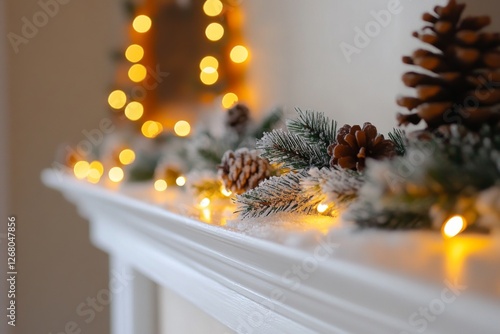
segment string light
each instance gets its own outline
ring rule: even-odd
[[[213,72],[217,70],[219,66],[219,62],[218,61],[215,57],[211,56],[207,56],[203,58],[200,63],[200,70],[208,72]],[[209,70],[212,69],[214,70]]]
[[[324,213],[328,208],[328,205],[326,204],[320,203],[317,207],[317,211],[320,213]]]
[[[234,104],[238,102],[238,96],[234,93],[228,93],[224,95],[222,99],[222,103],[223,107],[227,109],[231,108]]]
[[[141,126],[141,131],[144,136],[148,138],[154,138],[160,134],[163,130],[163,126],[158,122],[152,121],[147,121]]]
[[[223,196],[228,197],[230,197],[232,194],[232,192],[228,190],[223,186],[222,186],[220,190]]]
[[[135,64],[130,67],[130,68],[128,72],[128,77],[129,75],[130,80],[137,83],[142,81],[146,78],[147,74],[147,70],[145,66],[141,64]]]
[[[144,56],[144,50],[140,45],[134,44],[132,45],[131,45],[126,49],[125,56],[127,60],[133,63],[139,62]]]
[[[119,154],[119,161],[124,165],[128,165],[134,162],[136,157],[135,153],[133,150],[129,149],[123,149]]]
[[[90,163],[88,176],[87,178],[89,182],[94,183],[98,183],[100,180],[104,171],[104,168],[101,162],[98,161],[94,161]]]
[[[144,108],[142,104],[139,102],[134,101],[129,103],[125,109],[125,115],[129,120],[134,121],[138,120],[142,117],[144,112]]]
[[[155,181],[154,186],[155,190],[156,190],[160,192],[165,191],[168,187],[167,182],[165,180],[161,179]]]
[[[204,209],[208,207],[209,206],[211,202],[209,198],[206,197],[204,198],[200,201],[199,206]]]
[[[151,18],[146,15],[138,15],[134,20],[132,25],[133,25],[134,30],[140,33],[144,33],[150,30],[151,26],[152,26],[152,22]]]
[[[90,166],[88,162],[86,161],[78,161],[74,166],[73,168],[75,177],[78,179],[83,179],[87,177],[89,173],[90,169]]]
[[[230,57],[233,62],[237,63],[241,63],[245,62],[248,58],[249,54],[247,48],[241,45],[236,45],[238,46],[233,47],[230,53]]]
[[[176,180],[176,184],[181,187],[185,185],[186,183],[186,178],[183,176],[179,176]]]
[[[200,74],[200,79],[204,85],[212,85],[217,82],[219,76],[217,71],[211,72],[213,73],[207,73],[204,69]]]
[[[223,8],[223,3],[219,0],[208,0],[204,3],[203,8],[203,10],[206,15],[211,17],[219,15],[222,12]]]
[[[109,94],[108,101],[109,105],[114,109],[120,109],[124,107],[127,101],[127,97],[125,93],[123,91],[119,90],[115,90]]]
[[[443,226],[442,232],[445,237],[448,238],[452,238],[464,231],[467,226],[467,224],[466,220],[463,216],[457,215],[448,219]]]
[[[190,131],[191,131],[191,127],[189,123],[187,121],[181,120],[176,123],[174,127],[175,134],[181,137],[185,137],[185,136],[189,135]]]
[[[218,23],[210,23],[207,27],[205,31],[206,37],[211,41],[217,41],[221,39],[223,37],[224,33],[224,29],[222,25]]]
[[[119,167],[114,167],[109,170],[108,175],[109,179],[113,182],[117,183],[123,180],[124,176],[124,174],[123,170]]]

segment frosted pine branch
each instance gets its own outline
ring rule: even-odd
[[[307,172],[292,173],[279,177],[273,177],[263,182],[257,187],[241,195],[237,196],[236,202],[237,206],[237,212],[242,219],[248,218],[263,217],[280,212],[289,212],[309,214],[314,210],[318,203],[312,200],[312,196],[303,194],[300,183],[306,176]]]
[[[308,110],[304,111],[298,108],[295,109],[298,114],[297,119],[287,121],[287,127],[290,132],[303,138],[308,144],[321,146],[325,151],[328,146],[336,140],[337,123],[335,121],[331,120],[322,113]]]
[[[308,176],[303,179],[301,184],[304,190],[309,193],[320,192],[324,195],[326,201],[334,204],[338,208],[343,207],[357,198],[358,192],[364,183],[364,176],[355,171],[347,170],[339,168],[324,168],[322,169],[314,168],[308,171]]]
[[[294,170],[307,169],[313,167],[325,167],[329,165],[329,156],[322,146],[311,144],[298,135],[280,129],[264,134],[263,138],[257,142],[257,148],[261,150],[263,157],[268,159],[271,163],[282,164],[283,167]]]

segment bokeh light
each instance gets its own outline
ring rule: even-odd
[[[242,46],[243,45],[239,45],[234,47],[233,47],[230,53],[230,57],[233,62],[238,63],[242,63],[246,61],[248,59],[249,53],[246,47]]]
[[[151,18],[146,15],[138,15],[134,20],[132,25],[133,25],[134,30],[135,30],[140,33],[144,33],[150,30],[151,26],[152,26],[152,22]]]
[[[108,97],[108,102],[110,106],[114,109],[120,109],[124,107],[127,101],[127,97],[125,93],[121,90],[116,90],[112,92],[111,92]]]
[[[143,58],[144,54],[144,50],[140,45],[134,44],[128,47],[125,53],[125,56],[127,60],[133,63],[139,62]]]
[[[130,120],[134,121],[138,120],[142,117],[144,112],[144,108],[142,104],[140,102],[132,101],[134,102],[129,103],[125,109],[125,116]]]
[[[181,120],[176,123],[174,127],[175,134],[181,137],[185,137],[185,136],[189,135],[190,131],[191,131],[191,127],[189,123],[187,121]]]

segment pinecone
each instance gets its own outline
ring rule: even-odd
[[[259,183],[269,177],[271,173],[271,168],[267,159],[261,158],[256,150],[249,150],[245,148],[240,148],[234,152],[232,151],[227,151],[223,156],[221,164],[218,168],[218,174],[226,189],[236,194],[241,194],[248,190],[252,189],[258,186]]]
[[[250,118],[249,116],[250,112],[248,107],[240,103],[227,110],[226,125],[230,128],[234,130],[239,136],[243,135],[246,131]]]
[[[328,153],[331,157],[330,164],[333,167],[337,165],[345,169],[350,169],[360,171],[364,171],[366,158],[380,159],[392,157],[396,155],[395,144],[390,140],[384,139],[383,135],[378,133],[376,127],[367,122],[362,128],[358,125],[353,126],[345,125],[337,132],[336,142],[332,144],[328,147]]]
[[[416,89],[417,97],[400,97],[397,104],[415,113],[397,115],[400,125],[417,124],[422,120],[426,122],[429,130],[433,130],[444,124],[462,124],[475,131],[485,124],[496,124],[500,119],[500,49],[500,34],[480,31],[490,24],[491,19],[487,16],[481,16],[461,18],[466,5],[457,4],[455,0],[450,0],[446,6],[435,6],[435,14],[425,13],[422,19],[428,23],[421,33],[415,32],[413,36],[432,46],[430,50],[418,49],[410,56],[402,58],[404,63],[421,67],[432,74],[409,72],[403,75],[403,81],[406,86]]]

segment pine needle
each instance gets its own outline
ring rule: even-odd
[[[392,129],[394,130],[387,135],[390,139],[395,145],[396,151],[399,156],[401,156],[405,155],[407,150],[408,142],[405,131],[400,129]]]
[[[303,111],[299,108],[295,109],[299,118],[287,121],[287,126],[290,132],[303,138],[306,143],[313,145],[320,145],[325,151],[327,147],[336,140],[337,123],[324,115],[324,113],[316,112],[308,110]]]

